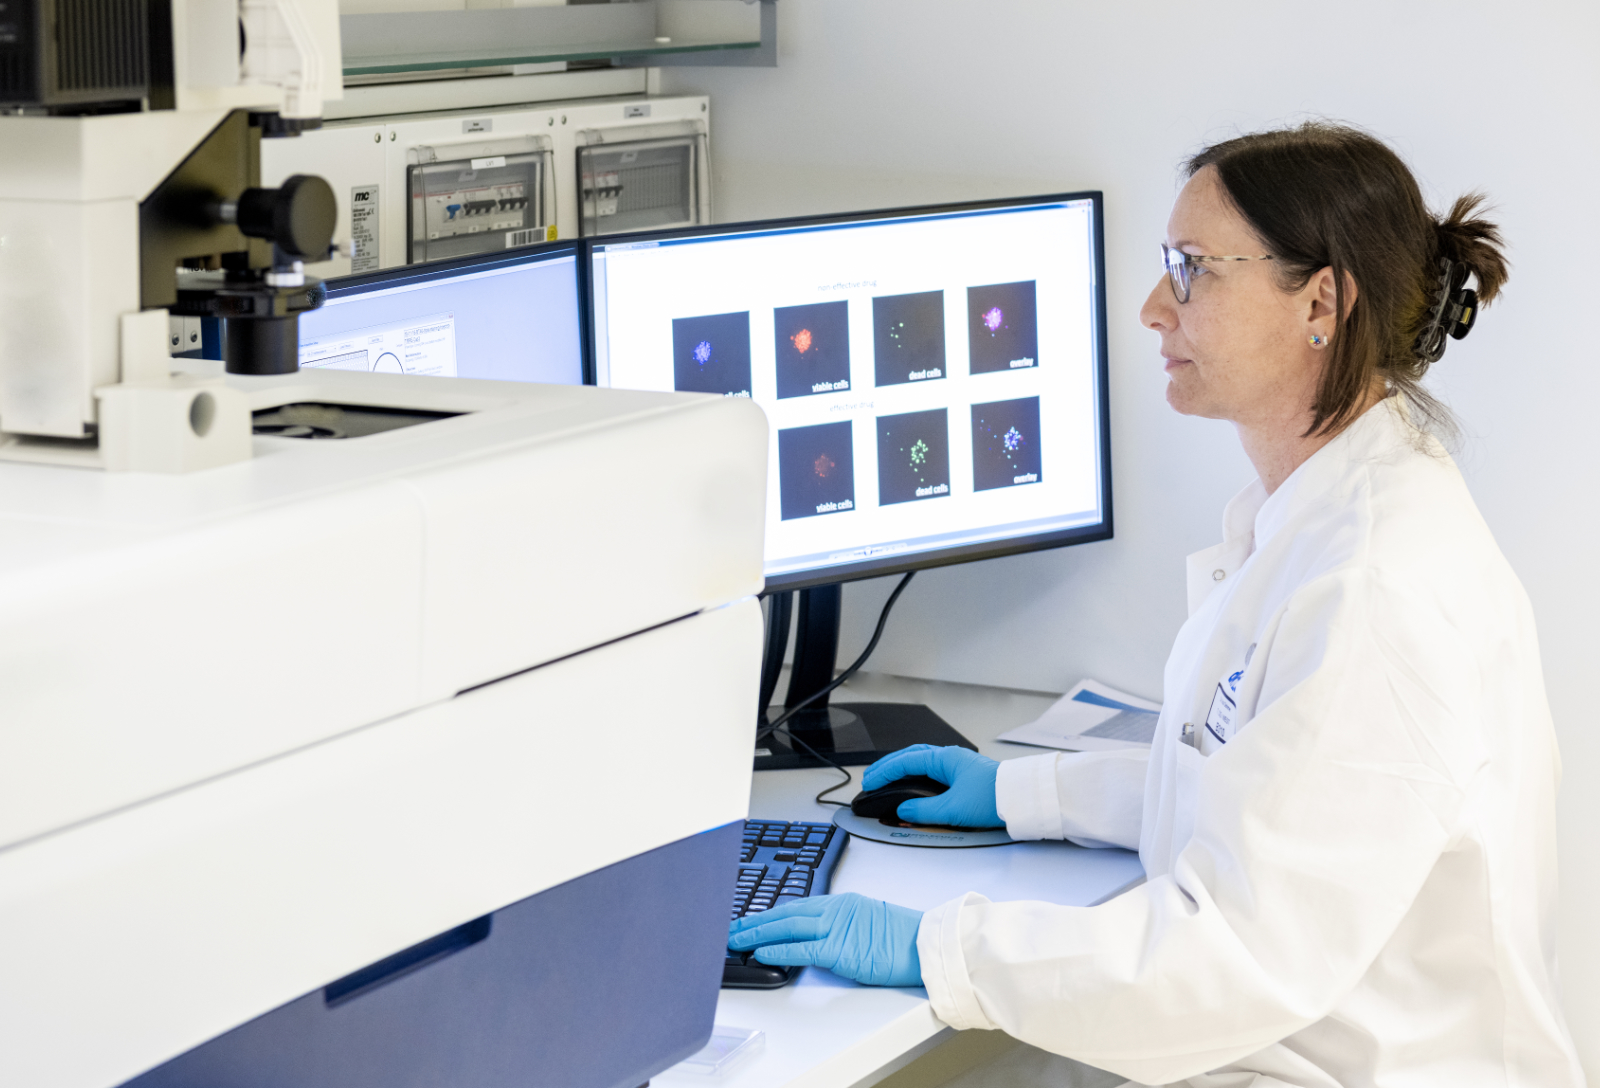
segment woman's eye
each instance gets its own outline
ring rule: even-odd
[[[1211,273],[1211,270],[1205,262],[1197,261],[1191,261],[1189,264],[1189,275],[1192,280]]]

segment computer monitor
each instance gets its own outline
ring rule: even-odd
[[[589,243],[590,338],[595,380],[602,385],[753,397],[772,425],[765,566],[777,629],[769,632],[769,667],[787,638],[789,590],[801,589],[800,628],[786,706],[793,707],[833,678],[841,581],[1109,538],[1112,534],[1101,193],[1084,193],[696,228],[595,240]],[[858,704],[797,718],[791,729],[839,762],[862,762],[909,742],[949,740],[922,715]],[[778,742],[759,765],[805,762]],[[763,684],[764,706],[777,672],[770,666]]]
[[[325,304],[299,317],[301,369],[329,368],[407,374],[580,385],[584,379],[577,247],[571,243],[557,243],[328,280]]]

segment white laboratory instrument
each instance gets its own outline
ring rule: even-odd
[[[262,178],[269,185],[301,172],[327,177],[339,198],[340,211],[334,234],[338,254],[319,270],[330,277],[489,252],[544,241],[704,224],[711,222],[711,182],[708,153],[710,102],[705,96],[639,97],[340,120],[294,141],[271,141],[262,147]]]
[[[154,0],[137,66],[140,79],[66,95],[36,39],[37,81],[5,87],[0,173],[0,811],[0,1084],[46,1088],[576,1084],[631,1088],[701,1046],[711,1030],[727,919],[720,869],[734,854],[745,809],[759,647],[765,423],[755,406],[716,398],[329,371],[282,373],[295,310],[318,300],[302,265],[331,228],[313,183],[262,191],[256,173],[260,135],[314,124],[318,96],[338,93],[337,21],[332,0]],[[229,315],[228,368],[169,358],[166,305]],[[124,40],[75,23],[76,9],[29,0],[28,16],[91,54]]]

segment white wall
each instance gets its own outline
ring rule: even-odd
[[[1458,411],[1469,434],[1459,457],[1484,513],[1535,602],[1564,757],[1562,953],[1570,1021],[1593,1080],[1600,1072],[1600,733],[1586,686],[1600,657],[1600,592],[1588,562],[1599,527],[1600,457],[1593,411],[1600,394],[1600,246],[1592,197],[1600,180],[1600,4],[1364,1],[1316,5],[1254,0],[1083,3],[1070,0],[781,0],[779,69],[668,69],[662,89],[712,94],[717,211],[722,220],[1087,188],[1106,191],[1116,540],[922,573],[906,594],[871,667],[902,674],[1058,691],[1087,675],[1157,698],[1166,648],[1184,616],[1182,556],[1218,540],[1221,505],[1252,475],[1227,425],[1181,418],[1166,409],[1156,339],[1137,324],[1137,308],[1153,283],[1178,160],[1204,143],[1311,113],[1350,120],[1390,140],[1413,165],[1435,205],[1479,186],[1494,197],[1516,262],[1508,291],[1467,342],[1451,346],[1434,385]],[[846,593],[845,654],[860,647],[889,581],[856,583]]]

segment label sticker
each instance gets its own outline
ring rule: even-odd
[[[554,225],[547,227],[537,227],[507,232],[505,238],[505,247],[510,248],[556,240],[556,229]]]
[[[473,171],[504,167],[506,163],[506,156],[490,156],[492,157],[474,158],[470,160],[470,165]]]
[[[491,132],[493,127],[493,118],[488,118],[466,120],[462,122],[462,132],[466,134],[483,133]]]
[[[378,185],[354,186],[351,191],[350,212],[351,270],[352,274],[378,271],[380,267],[379,252],[379,234],[380,206]]]
[[[1236,702],[1227,690],[1225,682],[1218,682],[1205,723],[1206,730],[1220,743],[1226,744],[1234,732],[1236,712]]]

